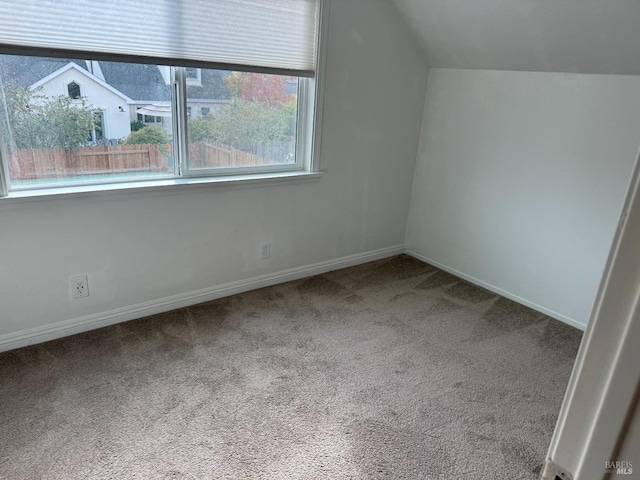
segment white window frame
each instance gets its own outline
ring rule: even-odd
[[[130,191],[143,192],[149,189],[171,189],[181,186],[199,187],[219,185],[223,187],[285,182],[318,180],[322,175],[319,162],[322,118],[322,107],[324,68],[326,53],[329,10],[331,0],[320,0],[316,63],[314,77],[299,77],[296,129],[296,152],[295,163],[250,167],[189,169],[187,156],[186,103],[186,87],[192,85],[187,82],[185,67],[173,67],[172,74],[173,95],[176,100],[172,100],[175,162],[173,175],[127,176],[105,180],[94,180],[47,183],[29,186],[11,186],[8,163],[5,159],[9,158],[5,142],[0,141],[0,205],[5,201],[26,199],[31,200],[52,195],[89,194],[96,192],[117,192]],[[125,60],[109,55],[100,55],[101,60],[135,62],[135,58],[129,57]],[[244,71],[268,73],[267,69],[246,67]],[[46,52],[35,49],[24,53],[39,56]],[[175,130],[180,123],[181,131],[177,136]],[[18,52],[5,51],[0,53],[14,54]]]
[[[312,79],[299,77],[299,84],[296,125],[296,149],[294,162],[254,166],[230,167],[190,168],[187,143],[188,133],[187,79],[185,67],[171,67],[172,77],[173,152],[176,160],[173,173],[162,174],[138,175],[129,177],[125,174],[116,178],[98,179],[85,178],[81,181],[75,180],[48,182],[44,181],[34,185],[11,185],[7,167],[3,191],[10,193],[65,188],[80,188],[87,186],[104,185],[105,190],[114,185],[132,182],[163,180],[173,180],[178,181],[191,178],[214,178],[234,176],[254,176],[259,174],[298,173],[311,172],[311,160],[307,157],[311,155],[310,145],[309,126],[313,119],[309,112],[313,112],[313,99],[309,99],[312,86]],[[158,125],[146,121],[143,114],[143,124],[148,125]],[[2,154],[1,158],[9,158]]]
[[[174,151],[180,151],[179,174],[184,177],[203,177],[233,175],[301,171],[309,169],[310,162],[305,162],[305,156],[310,155],[310,151],[306,144],[311,139],[307,134],[307,123],[311,121],[309,99],[311,89],[309,78],[299,77],[298,84],[296,127],[296,151],[293,163],[287,163],[239,167],[228,167],[194,168],[190,167],[186,142],[183,149],[174,141]],[[187,88],[186,69],[177,67],[172,69],[173,95],[176,100],[172,102],[173,110],[173,138],[178,139],[182,134],[185,138],[181,140],[185,143],[188,133],[189,108],[193,118],[194,108],[187,105]]]

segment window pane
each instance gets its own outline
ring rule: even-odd
[[[297,88],[298,78],[285,76],[256,73],[220,71],[201,69],[201,86],[187,85],[187,111],[200,112],[201,116],[193,117],[189,114],[188,129],[188,160],[190,170],[248,167],[295,164],[296,158],[296,144],[298,92]]]
[[[68,94],[71,99],[80,99],[81,97],[81,91],[80,86],[79,84],[75,82],[71,82],[68,86]]]
[[[0,101],[1,129],[0,136],[8,153],[9,172],[12,187],[25,187],[34,185],[101,181],[122,178],[172,175],[173,171],[171,112],[166,107],[171,101],[169,68],[151,65],[72,59],[0,55]],[[145,125],[135,131],[140,126],[137,120],[148,116],[154,121],[153,126]],[[153,108],[161,104],[160,112]]]

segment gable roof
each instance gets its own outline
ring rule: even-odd
[[[135,101],[148,102],[166,102],[171,100],[171,87],[166,82],[157,65],[110,62],[101,61],[100,66],[106,82],[130,97]],[[202,69],[200,85],[187,85],[187,98],[194,99],[227,100],[231,98],[231,94],[223,79],[226,72],[214,70]]]
[[[120,97],[128,103],[132,103],[132,99],[125,95],[120,91],[116,89],[88,71],[79,67],[77,64],[70,62],[61,68],[55,71],[31,85],[28,87],[31,89],[37,88],[56,77],[67,71],[72,69],[83,75]]]
[[[0,55],[0,76],[6,81],[12,82],[18,86],[26,88],[39,82],[66,67],[71,64],[103,85],[117,91],[122,96],[128,98],[128,103],[153,103],[171,101],[171,88],[166,82],[158,66],[150,64],[138,64],[100,61],[99,65],[104,81],[87,70],[87,62],[83,59],[65,59],[42,57]],[[201,85],[187,85],[187,94],[190,99],[226,100],[231,99],[231,94],[224,81],[224,77],[227,72],[203,69],[201,75]]]
[[[100,61],[100,66],[106,82],[136,101],[159,102],[171,100],[171,86],[167,85],[157,65],[113,62]]]
[[[39,57],[8,55],[0,55],[0,76],[6,82],[10,82],[20,87],[27,88],[42,79],[50,75],[70,63],[74,64],[78,67],[86,71],[86,64],[85,60],[77,59],[70,59]]]

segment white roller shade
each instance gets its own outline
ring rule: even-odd
[[[29,47],[54,51],[68,51],[150,58],[169,63],[183,61],[262,67],[268,69],[296,71],[303,75],[313,73],[315,62],[319,0],[111,0],[103,2],[92,0],[0,0],[0,44],[6,47]]]

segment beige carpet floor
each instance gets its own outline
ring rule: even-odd
[[[540,471],[581,337],[579,331],[404,255],[255,291],[10,352],[0,354],[0,479],[536,479]]]

